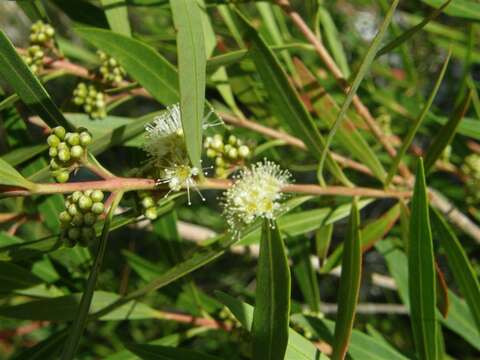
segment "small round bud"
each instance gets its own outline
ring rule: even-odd
[[[80,229],[76,228],[70,228],[67,232],[68,238],[75,241],[79,239],[81,234]]]
[[[70,160],[71,156],[70,151],[67,149],[62,149],[58,151],[58,157],[62,162],[66,162]]]
[[[91,135],[87,132],[82,132],[80,135],[80,145],[84,146],[84,147],[89,145],[91,143],[92,139]]]
[[[146,209],[147,209],[154,206],[155,204],[153,199],[151,198],[153,197],[145,197],[142,201],[142,206]]]
[[[67,171],[63,171],[61,172],[55,176],[55,180],[59,183],[64,183],[68,181],[69,179],[69,173]]]
[[[88,212],[83,216],[84,224],[90,226],[95,224],[97,220],[97,215],[94,214],[90,212]]]
[[[145,217],[151,220],[155,220],[158,216],[157,210],[156,207],[151,207],[147,209],[146,209],[145,213]]]
[[[65,128],[61,126],[58,126],[53,129],[53,132],[58,138],[63,140],[65,136],[66,132]]]
[[[58,150],[67,149],[68,149],[68,145],[64,142],[60,142],[57,147]]]
[[[50,169],[56,171],[54,170],[59,170],[61,167],[55,159],[51,159],[50,162],[49,167],[50,165]]]
[[[84,221],[84,218],[82,214],[81,213],[77,213],[77,214],[73,216],[71,223],[75,226],[79,226],[83,225]]]
[[[66,140],[68,143],[69,144],[73,146],[75,145],[79,145],[80,143],[80,135],[77,133],[69,133],[70,135],[67,140],[67,137]]]
[[[231,145],[235,145],[237,143],[237,139],[236,136],[232,135],[231,134],[228,138],[228,143]]]
[[[70,214],[66,211],[61,211],[59,215],[59,220],[63,223],[67,223],[71,222],[72,218]]]
[[[250,150],[247,145],[243,145],[238,148],[238,154],[243,158],[247,158],[250,154]]]
[[[208,158],[212,158],[216,157],[217,153],[216,151],[210,148],[208,150],[207,148],[206,154]]]
[[[72,157],[77,159],[81,157],[82,156],[84,152],[83,148],[79,145],[73,145],[70,151]]]
[[[225,162],[222,157],[218,157],[215,159],[215,163],[217,166],[221,166],[225,165]]]
[[[228,152],[227,154],[230,159],[236,159],[238,157],[238,153],[237,149],[233,148],[231,148]]]
[[[86,190],[82,193],[84,193],[84,195],[88,196],[92,196],[91,195],[93,192],[93,190],[89,189],[87,190]]]
[[[211,147],[215,150],[220,151],[222,150],[224,145],[222,140],[217,138],[218,137],[214,137],[213,141],[212,142]]]
[[[91,210],[94,214],[98,214],[98,215],[103,213],[104,209],[104,204],[100,202],[96,202],[92,205]]]
[[[49,156],[52,157],[56,157],[58,153],[58,149],[55,147],[50,147],[49,150]]]
[[[79,211],[76,205],[74,204],[70,204],[67,209],[68,212],[72,217],[78,214],[79,212]]]
[[[48,136],[47,141],[48,145],[50,145],[52,147],[57,147],[59,145],[60,141],[60,139],[54,134],[52,134]]]
[[[81,197],[82,195],[83,197],[83,195],[81,191],[74,191],[76,192],[72,193],[71,198],[73,202],[78,202]]]
[[[82,238],[88,242],[94,240],[96,236],[96,235],[95,231],[93,227],[82,227],[81,230],[81,234]]]
[[[87,210],[91,208],[93,204],[93,202],[91,198],[87,196],[83,195],[82,195],[78,201],[78,207],[82,210]]]
[[[100,190],[95,190],[90,194],[90,198],[91,198],[93,202],[101,202],[103,200],[104,196],[103,192]]]

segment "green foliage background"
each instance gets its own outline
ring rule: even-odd
[[[480,156],[479,43],[480,4],[477,0],[367,1],[298,1],[284,2],[200,0],[20,0],[0,3],[0,299],[0,359],[344,359],[476,359],[480,358],[479,215],[480,168],[466,166],[466,157]],[[189,207],[185,191],[165,198],[159,192],[158,219],[147,221],[132,187],[119,189],[104,222],[96,227],[97,242],[86,248],[62,246],[58,213],[63,210],[62,183],[57,194],[43,194],[51,181],[46,138],[49,126],[86,127],[92,134],[89,163],[123,179],[145,164],[144,127],[168,106],[180,102],[186,148],[192,165],[215,166],[203,153],[203,132],[237,136],[252,147],[250,165],[267,157],[292,173],[296,184],[275,222],[257,220],[237,238],[227,231],[221,203],[221,183],[199,183],[205,202],[195,195]],[[71,102],[74,88],[101,64],[95,50],[101,50],[115,58],[126,71],[128,82],[107,90],[107,118],[92,119]],[[56,28],[54,58],[35,76],[18,55],[27,47],[30,24],[40,19]],[[226,124],[203,131],[202,119],[211,107]],[[84,167],[72,176],[71,183],[102,179]]]

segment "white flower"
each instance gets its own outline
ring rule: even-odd
[[[164,178],[157,180],[157,184],[168,184],[169,190],[165,197],[167,197],[172,191],[177,192],[184,188],[187,190],[188,204],[191,205],[190,188],[192,188],[199,194],[201,198],[205,201],[202,195],[198,189],[197,184],[194,178],[199,177],[200,171],[197,167],[193,167],[183,164],[185,165],[174,165],[164,170]]]
[[[234,184],[226,191],[224,201],[224,213],[226,217],[228,225],[233,232],[238,232],[241,227],[251,223],[258,218],[273,219],[281,208],[281,201],[285,196],[280,190],[289,183],[291,177],[289,171],[281,170],[278,165],[265,159],[263,162],[259,162],[241,171],[235,179]]]
[[[155,165],[159,166],[163,163],[182,163],[187,162],[187,155],[183,133],[181,113],[179,103],[168,106],[166,111],[161,115],[154,118],[153,122],[146,125],[145,143],[143,147]],[[210,116],[215,112],[212,108],[203,120],[203,128],[205,129],[209,127],[218,125],[223,123],[221,121],[213,122],[208,122]]]
[[[163,160],[165,156],[171,153],[175,153],[184,152],[184,143],[180,109],[179,104],[175,104],[168,107],[166,112],[159,116],[154,118],[153,122],[146,125],[145,129],[146,131],[144,149],[147,152],[154,162],[159,162]]]

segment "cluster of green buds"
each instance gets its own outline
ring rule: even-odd
[[[27,65],[29,66],[31,71],[35,74],[38,74],[41,69],[42,69],[43,65],[43,59],[45,54],[41,47],[37,45],[33,45],[29,47],[28,46],[27,52],[26,54],[22,56]]]
[[[251,154],[250,148],[234,135],[229,135],[225,142],[223,136],[219,134],[216,134],[212,137],[206,137],[204,143],[204,147],[206,150],[207,157],[215,160],[215,175],[220,178],[228,176],[229,169],[242,164]]]
[[[51,25],[47,24],[40,20],[31,25],[31,31],[29,39],[32,44],[38,44],[43,46],[47,46],[48,44],[53,38],[55,31]]]
[[[461,168],[463,173],[468,177],[466,181],[466,186],[468,195],[466,200],[471,204],[476,204],[480,202],[480,155],[475,153],[466,156],[464,163]]]
[[[29,39],[31,44],[27,49],[27,53],[22,55],[24,60],[34,74],[38,74],[43,67],[43,61],[45,54],[45,50],[51,47],[50,44],[55,32],[52,26],[46,24],[41,21],[36,21],[31,27],[31,31]]]
[[[104,196],[103,192],[99,190],[88,190],[84,191],[76,191],[67,197],[65,201],[65,206],[66,210],[61,212],[59,215],[63,230],[63,238],[67,246],[72,247],[78,243],[82,246],[87,246],[95,240],[96,235],[94,226],[104,211],[104,206],[103,202]]]
[[[65,128],[61,126],[53,127],[51,134],[47,137],[47,142],[49,146],[49,154],[51,158],[50,165],[50,169],[57,182],[63,183],[68,181],[71,168],[87,153],[87,146],[92,142],[92,137],[88,130],[81,128],[74,132],[66,132]]]
[[[106,117],[106,107],[105,94],[93,85],[87,85],[82,82],[78,84],[73,93],[74,96],[73,101],[77,106],[82,106],[84,111],[93,119],[100,119]]]
[[[126,74],[125,70],[119,64],[114,58],[99,50],[97,53],[101,61],[101,65],[99,69],[100,75],[103,82],[108,83],[114,83],[118,84],[122,82]]]
[[[142,191],[138,192],[138,194],[139,198],[140,196],[140,201],[143,211],[144,216],[148,219],[153,221],[153,220],[157,219],[158,216],[156,203],[154,199],[148,191]]]

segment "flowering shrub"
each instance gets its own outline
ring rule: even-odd
[[[73,1],[34,1],[0,2],[0,56],[0,359],[249,359],[260,360],[357,359],[476,359],[480,348],[480,292],[478,263],[480,180],[480,109],[477,62],[480,10],[476,0],[432,1],[329,2],[288,0],[254,1],[185,0]]]

